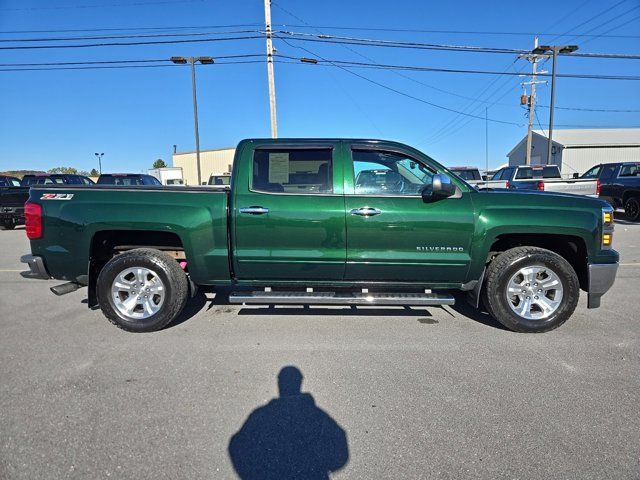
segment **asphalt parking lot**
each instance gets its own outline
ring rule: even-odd
[[[224,293],[204,292],[191,302],[180,321],[159,333],[129,334],[114,327],[99,312],[87,309],[84,290],[56,298],[47,288],[60,282],[22,279],[19,257],[30,250],[23,228],[0,232],[0,478],[49,478],[236,478],[234,463],[247,478],[277,478],[281,461],[298,464],[301,479],[309,469],[335,470],[331,478],[367,479],[382,478],[640,478],[640,293],[640,225],[618,220],[613,245],[621,252],[621,265],[616,283],[597,310],[587,310],[584,293],[574,316],[561,329],[541,335],[514,334],[464,306],[419,309],[280,308],[244,307],[225,305]],[[301,390],[309,394],[278,398],[278,375],[285,390],[296,390],[298,370],[304,377]],[[256,444],[268,445],[273,454],[268,465],[254,455]]]

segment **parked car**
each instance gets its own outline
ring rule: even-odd
[[[21,181],[21,186],[28,186],[40,184],[60,184],[83,185],[93,185],[94,183],[91,179],[85,176],[76,174],[26,174]]]
[[[230,185],[231,175],[232,174],[213,174],[209,177],[208,184],[209,185]]]
[[[161,184],[166,185],[184,185],[183,174],[181,167],[163,167],[161,168],[148,169],[148,174],[153,176],[159,180]]]
[[[6,229],[10,230],[24,223],[24,206],[29,197],[29,188],[25,187],[15,186],[15,182],[12,181],[12,186],[0,186],[0,225]]]
[[[0,187],[13,187],[20,186],[20,179],[16,178],[16,177],[4,175],[0,175]]]
[[[119,173],[115,173],[113,174],[101,174],[97,181],[98,185],[130,186],[161,186],[162,184],[157,178],[151,175],[143,174]]]
[[[450,167],[449,170],[454,173],[461,178],[468,182],[481,182],[483,179],[481,174],[478,168],[474,167]]]
[[[489,182],[485,183],[487,188],[504,188],[518,190],[533,190],[575,194],[591,196],[596,196],[597,182],[595,179],[587,178],[563,179],[558,166],[554,165],[533,165],[531,166],[509,166],[502,168],[495,173]]]
[[[116,188],[34,185],[26,209],[26,229],[32,252],[22,258],[35,278],[56,278],[67,282],[52,289],[58,296],[88,286],[88,307],[99,306],[110,321],[127,331],[157,331],[175,319],[199,285],[266,288],[262,291],[237,290],[229,295],[231,304],[451,305],[456,301],[450,290],[468,291],[471,303],[477,307],[483,297],[488,312],[506,327],[521,332],[543,332],[558,327],[571,316],[578,303],[580,288],[588,292],[587,306],[594,309],[615,280],[619,254],[612,248],[613,210],[604,200],[572,195],[476,190],[423,153],[400,143],[372,140],[312,139],[254,139],[241,141],[235,152],[231,189],[206,189],[194,187],[159,189],[150,185],[125,191]],[[375,171],[375,182],[355,180]]]
[[[598,183],[599,197],[607,201],[615,208],[624,208],[625,213],[628,218],[633,221],[640,221],[640,163],[634,162],[624,162],[599,165],[593,169],[599,167],[598,176]]]

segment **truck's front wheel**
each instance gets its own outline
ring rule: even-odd
[[[545,332],[559,327],[570,317],[576,308],[579,295],[579,281],[573,268],[565,259],[551,251],[534,247],[518,247],[506,251],[497,256],[488,266],[486,280],[486,297],[489,304],[488,310],[497,320],[509,329],[520,332],[534,333]]]
[[[177,317],[184,307],[187,299],[188,285],[186,275],[174,259],[159,250],[140,248],[115,256],[102,269],[97,280],[97,296],[100,307],[105,316],[118,327],[131,332],[148,332],[161,329]]]

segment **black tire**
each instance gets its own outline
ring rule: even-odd
[[[534,247],[517,247],[506,251],[497,256],[488,266],[485,279],[486,297],[489,312],[496,320],[509,329],[517,332],[530,333],[540,333],[552,330],[563,324],[573,313],[577,305],[580,288],[578,278],[573,268],[564,258],[553,252],[545,249]],[[562,285],[563,294],[557,309],[547,317],[538,319],[528,319],[518,314],[512,309],[510,300],[507,294],[508,283],[521,269],[529,266],[541,266],[549,269],[556,274]]]
[[[104,315],[116,326],[130,332],[149,332],[159,330],[166,326],[178,316],[186,304],[188,293],[188,282],[185,273],[174,259],[167,254],[158,250],[145,248],[140,248],[123,253],[112,258],[104,267],[98,276],[96,290],[99,305]],[[118,275],[128,269],[140,267],[151,270],[162,281],[164,288],[164,299],[158,311],[145,319],[134,319],[121,313],[116,306],[112,293],[112,285]]]
[[[626,200],[624,207],[627,218],[631,221],[636,221],[640,220],[640,197],[631,197]]]
[[[1,225],[3,226],[5,230],[11,230],[15,229],[16,225],[15,223],[11,222],[6,222]]]

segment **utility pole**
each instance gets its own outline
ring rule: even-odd
[[[202,184],[201,173],[200,150],[199,138],[198,115],[197,103],[196,80],[195,63],[199,62],[204,65],[213,64],[215,60],[211,57],[171,57],[170,59],[174,64],[183,65],[190,62],[191,67],[192,89],[194,120],[195,139],[197,168],[197,177],[198,185]]]
[[[274,52],[272,40],[271,15],[271,0],[264,0],[265,18],[266,47],[267,53],[267,67],[269,94],[270,114],[271,134],[272,138],[277,138],[277,123],[276,104],[275,83],[274,76],[273,53]]]
[[[535,114],[536,90],[536,84],[545,82],[536,82],[537,74],[537,67],[538,55],[530,55],[526,57],[532,62],[532,81],[523,83],[523,85],[528,84],[531,86],[530,95],[528,99],[528,126],[526,148],[526,158],[525,165],[531,165],[532,141],[532,133]],[[534,48],[538,48],[538,37],[536,36],[534,40]]]
[[[547,164],[551,163],[553,126],[555,95],[556,71],[557,57],[559,53],[564,54],[571,53],[579,49],[577,45],[557,45],[555,46],[538,46],[531,52],[535,55],[551,53],[552,59],[552,79],[551,88],[550,113],[548,135]]]

